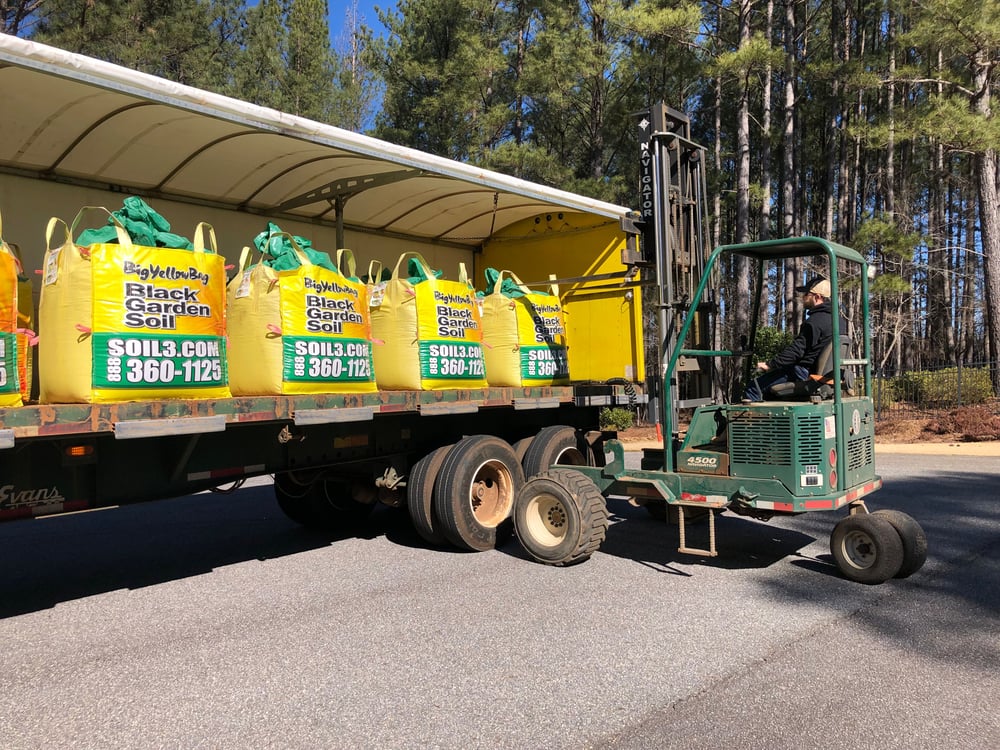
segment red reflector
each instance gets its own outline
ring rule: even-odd
[[[838,479],[837,472],[834,470],[829,473],[829,480],[830,488],[832,489],[837,487],[837,481]]]
[[[832,467],[836,465],[837,456],[836,449],[832,448],[829,453],[829,462]]]

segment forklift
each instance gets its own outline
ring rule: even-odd
[[[761,520],[816,511],[848,511],[831,532],[830,550],[840,572],[850,580],[871,585],[909,576],[923,566],[927,551],[926,536],[916,520],[899,510],[869,510],[865,500],[883,486],[875,466],[870,327],[868,302],[869,266],[856,250],[817,237],[799,237],[721,246],[706,254],[704,237],[705,197],[704,148],[691,140],[689,117],[660,103],[640,119],[643,213],[636,221],[643,252],[627,259],[655,274],[659,302],[662,448],[645,449],[640,469],[626,469],[623,444],[615,438],[604,442],[605,466],[556,465],[528,479],[515,499],[513,524],[528,555],[541,563],[563,566],[585,561],[602,545],[608,524],[607,496],[624,496],[656,517],[677,524],[680,553],[717,557],[716,518],[726,512]],[[744,384],[752,378],[757,357],[745,336],[739,348],[717,349],[715,327],[720,307],[713,282],[735,255],[748,258],[756,284],[747,303],[751,332],[762,322],[768,280],[779,278],[785,265],[796,259],[830,281],[833,335],[809,380],[771,387],[760,401],[722,398],[715,378],[722,360],[730,358],[730,371],[741,371]],[[841,293],[859,294],[856,357],[851,358],[851,339],[843,328]],[[707,521],[707,547],[688,545],[688,525]]]

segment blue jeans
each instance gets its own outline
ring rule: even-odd
[[[769,370],[758,377],[751,379],[744,394],[744,399],[752,401],[762,401],[764,392],[772,386],[792,381],[804,381],[809,379],[810,374],[809,369],[798,364],[786,367]]]

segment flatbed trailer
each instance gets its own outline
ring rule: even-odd
[[[380,489],[384,503],[402,505],[405,479],[414,463],[437,447],[457,443],[466,435],[491,434],[513,444],[555,424],[576,430],[594,462],[603,456],[601,432],[597,428],[599,410],[606,406],[628,406],[636,397],[611,386],[577,386],[433,391],[385,391],[368,394],[334,394],[94,404],[35,405],[0,410],[0,519],[5,520],[118,505],[197,492],[265,474],[289,474],[304,484],[328,477],[352,486],[373,502]]]
[[[37,403],[38,382],[27,406],[0,409],[0,521],[140,502],[237,484],[248,477],[274,475],[276,500],[286,514],[305,525],[331,527],[354,522],[378,503],[408,507],[419,533],[430,542],[487,550],[507,528],[514,495],[525,474],[557,460],[598,465],[604,461],[598,412],[605,406],[637,408],[644,400],[644,328],[635,230],[629,224],[630,209],[481,169],[0,33],[0,101],[19,116],[6,120],[0,146],[0,206],[4,239],[21,245],[37,308],[49,217],[70,221],[84,205],[117,209],[129,194],[141,197],[185,235],[202,221],[214,227],[219,251],[235,269],[244,247],[271,222],[326,251],[351,248],[359,270],[392,267],[404,253],[417,253],[451,279],[463,263],[481,284],[486,267],[511,271],[533,289],[557,285],[566,320],[571,385],[436,390],[383,390],[373,393],[191,399],[175,398],[115,403]]]

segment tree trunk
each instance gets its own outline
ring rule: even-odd
[[[990,359],[994,360],[1000,344],[1000,176],[996,149],[990,148],[977,154],[975,160],[979,200],[980,233],[984,258],[984,294],[986,306],[987,340]],[[987,120],[992,117],[990,95],[994,67],[987,51],[980,49],[972,57],[975,94],[972,101],[973,110]],[[993,360],[991,370],[994,393],[1000,396],[1000,367]]]

